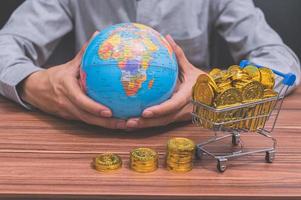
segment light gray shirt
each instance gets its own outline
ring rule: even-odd
[[[136,22],[149,25],[164,35],[170,34],[183,49],[190,62],[196,66],[203,69],[209,66],[209,51],[210,35],[214,29],[224,38],[236,63],[242,59],[248,59],[255,63],[272,67],[285,73],[291,72],[297,74],[297,85],[300,81],[300,64],[296,55],[286,46],[278,35],[267,23],[261,10],[255,7],[253,1],[249,0],[27,0],[15,11],[0,32],[0,93],[5,96],[25,106],[19,97],[16,88],[21,81],[35,71],[42,70],[45,63],[52,53],[62,37],[74,29],[76,52],[89,39],[95,30],[101,30],[110,25],[125,22]]]

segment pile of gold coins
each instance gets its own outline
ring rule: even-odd
[[[144,173],[151,172],[155,171],[158,167],[158,156],[157,152],[149,148],[136,148],[138,149],[134,149],[130,154],[130,168],[135,171],[138,172]]]
[[[122,167],[122,159],[118,155],[110,153],[106,153],[104,154],[98,155],[98,156],[94,158],[94,166],[97,171],[105,172],[109,172],[114,171]]]
[[[226,70],[222,70],[215,68],[210,71],[209,74],[201,74],[198,78],[193,88],[192,97],[194,101],[202,103],[212,108],[218,109],[229,108],[248,103],[255,102],[267,98],[275,97],[279,94],[273,90],[275,82],[275,74],[268,68],[258,68],[255,66],[249,65],[242,69],[238,65],[233,65]],[[224,127],[239,128],[246,129],[250,131],[254,131],[264,126],[267,117],[256,118],[256,116],[261,116],[266,115],[271,111],[275,104],[275,101],[271,101],[247,108],[248,107],[230,110],[223,112],[215,112],[211,109],[195,106],[194,112],[200,117],[200,125],[205,128],[212,128],[213,124],[216,123],[226,122]],[[234,120],[238,121],[234,123],[226,123]],[[247,118],[252,118],[254,119],[243,120]],[[243,119],[240,122],[239,119]]]
[[[185,138],[173,138],[168,141],[167,147],[166,162],[167,169],[171,171],[178,172],[186,172],[192,170],[193,165],[193,161],[195,153],[195,145],[193,141],[189,139]]]
[[[187,172],[193,169],[193,161],[196,147],[194,142],[192,140],[185,138],[173,138],[168,141],[167,145],[166,160],[166,166],[169,171],[178,172]],[[150,148],[141,147],[133,149],[130,153],[129,164],[129,168],[135,172],[144,173],[152,172],[158,169],[159,160],[159,156],[157,152]],[[122,167],[122,159],[118,155],[111,153],[105,153],[97,156],[93,159],[93,163],[94,167],[97,171],[104,172],[110,172],[118,170]]]

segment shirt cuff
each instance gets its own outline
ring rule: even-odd
[[[3,72],[0,78],[0,93],[4,96],[12,100],[21,105],[27,109],[32,109],[32,107],[28,104],[22,101],[19,94],[18,93],[17,89],[17,85],[21,82],[27,77],[31,74],[38,71],[45,70],[42,68],[38,67],[31,63],[20,63],[22,64],[17,64],[6,69],[4,73]]]

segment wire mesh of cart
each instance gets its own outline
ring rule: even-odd
[[[192,118],[193,124],[200,127],[210,129],[215,133],[211,138],[204,142],[197,144],[196,157],[200,159],[205,155],[207,155],[217,160],[217,168],[220,172],[224,172],[227,167],[227,161],[230,159],[257,153],[265,153],[265,159],[267,163],[272,163],[275,157],[276,147],[277,142],[275,138],[271,136],[281,109],[284,98],[289,88],[294,84],[296,77],[295,75],[291,73],[285,74],[275,70],[272,70],[278,80],[280,85],[280,89],[277,96],[248,103],[244,103],[234,106],[223,108],[214,108],[202,103],[192,100],[193,107]],[[241,137],[241,134],[255,132],[271,141],[271,146],[252,150],[245,150]],[[230,137],[232,138],[232,145],[240,147],[230,152],[212,152],[205,148],[208,145]],[[259,68],[264,67],[250,63],[247,59],[240,62],[240,67],[243,68],[250,64]]]

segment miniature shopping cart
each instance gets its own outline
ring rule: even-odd
[[[192,118],[193,123],[197,126],[210,129],[214,132],[214,135],[208,140],[202,143],[197,144],[196,156],[200,159],[205,155],[212,157],[217,160],[217,168],[220,172],[224,172],[227,167],[227,161],[230,159],[257,153],[266,153],[265,159],[267,163],[272,163],[274,159],[276,150],[276,140],[271,134],[275,126],[285,95],[290,87],[294,84],[296,77],[295,75],[290,73],[284,74],[276,70],[272,70],[276,76],[276,83],[277,79],[280,85],[280,89],[277,96],[272,97],[248,103],[245,103],[238,105],[220,109],[211,107],[202,103],[192,100],[193,107]],[[245,150],[241,137],[241,134],[251,132],[257,133],[271,141],[271,146],[254,150]],[[206,149],[206,146],[232,136],[232,145],[237,146],[230,152],[213,152]],[[240,61],[240,67],[243,68],[251,64],[261,69],[262,66],[252,64],[246,60]]]

